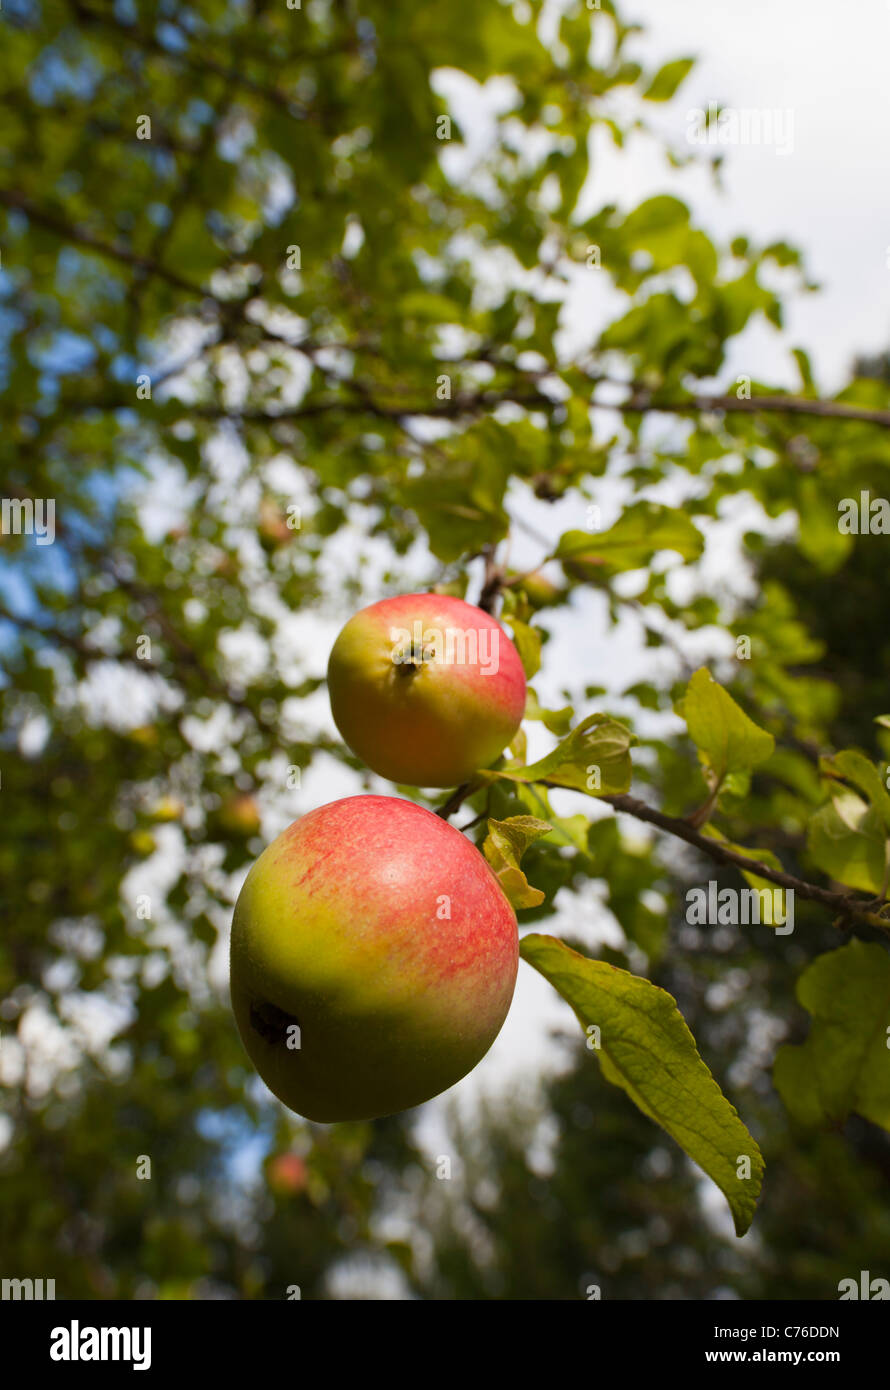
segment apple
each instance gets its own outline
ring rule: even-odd
[[[148,830],[141,829],[132,831],[129,837],[130,847],[139,855],[146,857],[154,853],[157,848],[157,843],[153,835]]]
[[[288,525],[285,517],[277,503],[272,498],[263,498],[260,504],[258,528],[261,544],[267,549],[273,550],[282,545],[292,542],[296,532]]]
[[[261,829],[261,819],[259,807],[254,797],[248,793],[231,795],[222,804],[218,813],[218,822],[221,829],[232,836],[248,838],[256,834]]]
[[[508,576],[520,580],[520,586],[533,610],[537,610],[557,603],[563,599],[565,592],[540,570],[522,575]]]
[[[518,965],[518,932],[514,911],[483,855],[455,828],[418,804],[393,797],[362,795],[331,802],[295,821],[261,854],[247,876],[234,910],[230,959],[231,997],[238,1029],[249,1056],[268,1088],[297,1114],[319,1122],[372,1119],[414,1107],[454,1085],[481,1060],[500,1030],[512,999]]]
[[[379,601],[359,611],[347,622],[334,643],[328,666],[328,685],[334,721],[345,742],[375,772],[393,781],[417,786],[452,787],[467,781],[475,770],[489,766],[515,735],[525,711],[526,683],[522,664],[515,646],[494,617],[454,596],[425,593],[399,596]]]
[[[267,1181],[270,1188],[277,1195],[289,1195],[303,1190],[307,1184],[308,1170],[305,1160],[298,1154],[291,1152],[285,1152],[274,1156],[268,1160],[266,1168]]]

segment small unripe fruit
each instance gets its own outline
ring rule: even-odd
[[[518,964],[518,934],[514,911],[482,854],[453,826],[415,803],[391,797],[357,796],[330,803],[297,820],[264,851],[249,873],[236,904],[231,939],[231,995],[242,1043],[269,1089],[299,1115],[322,1122],[376,1118],[415,1106],[455,1084],[481,1060],[500,1030],[513,995]]]
[[[287,524],[286,518],[276,503],[268,498],[263,498],[260,504],[259,513],[258,531],[261,543],[266,549],[273,550],[282,545],[293,542],[295,533]]]
[[[157,848],[157,843],[153,835],[148,830],[141,829],[130,832],[129,843],[132,849],[140,855],[146,857],[154,853]]]
[[[540,571],[536,571],[522,576],[520,587],[534,611],[560,602],[564,595],[564,591],[549,578]]]
[[[233,796],[224,801],[218,812],[218,819],[221,829],[230,835],[248,838],[258,833],[261,827],[261,819],[258,804],[252,795],[246,793]]]

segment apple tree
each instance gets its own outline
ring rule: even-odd
[[[1,1236],[25,1263],[58,1246],[66,1286],[92,1295],[267,1290],[261,1205],[222,1221],[213,1199],[249,1137],[287,1146],[290,1122],[255,1084],[230,1020],[223,963],[233,904],[247,868],[268,839],[304,809],[376,782],[331,727],[323,678],[331,638],[350,612],[373,597],[427,589],[463,597],[499,618],[516,642],[530,687],[524,727],[501,759],[441,794],[393,786],[467,830],[497,871],[519,914],[524,962],[552,982],[578,1020],[590,1063],[721,1188],[739,1235],[753,1220],[764,1169],[754,1125],[696,1042],[677,999],[651,977],[684,950],[684,927],[752,930],[792,949],[808,1034],[762,1061],[794,1123],[815,1134],[856,1116],[879,1132],[890,1128],[890,956],[887,948],[890,716],[865,661],[839,682],[813,612],[788,578],[806,565],[830,601],[854,550],[877,556],[887,528],[888,380],[861,370],[836,396],[821,394],[805,349],[787,344],[795,391],[739,367],[758,322],[781,334],[788,297],[812,291],[799,252],[783,242],[715,241],[674,192],[627,207],[599,192],[599,162],[609,146],[628,160],[692,69],[685,56],[653,69],[638,59],[638,32],[611,4],[452,0],[447,7],[311,0],[302,5],[7,0],[0,60],[5,138],[0,160],[0,456],[4,475],[0,570],[3,844],[0,854],[9,925],[0,946],[1,1075],[8,1097]],[[304,1229],[315,1290],[330,1263],[374,1236],[375,1189],[366,1164],[407,1163],[416,1150],[401,1123],[319,1134],[305,1167],[278,1164],[273,1181],[310,1194]],[[622,963],[568,946],[553,928],[566,904],[595,891],[624,934]],[[678,129],[665,151],[665,177],[704,157]],[[138,1169],[151,1156],[178,1179],[159,1195]]]

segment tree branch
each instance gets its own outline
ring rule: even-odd
[[[49,210],[40,207],[24,194],[15,190],[0,188],[0,205],[23,212],[32,221],[53,232],[63,239],[84,247],[108,259],[114,260],[161,279],[173,287],[184,291],[193,296],[204,297],[205,291],[198,285],[191,282],[149,257],[139,255],[120,243],[104,242],[85,228],[69,224]]]
[[[890,410],[877,410],[837,401],[804,398],[787,395],[754,396],[747,399],[729,395],[691,395],[688,400],[676,399],[668,400],[658,399],[656,394],[646,388],[615,381],[607,384],[627,386],[631,393],[627,399],[618,403],[591,401],[592,406],[603,409],[613,409],[625,414],[646,413],[662,413],[679,414],[716,412],[746,414],[773,413],[855,421],[890,429]]]
[[[795,894],[802,899],[815,902],[831,910],[836,916],[836,925],[860,923],[890,934],[890,920],[872,909],[881,901],[856,899],[849,893],[823,888],[781,870],[777,870],[755,858],[741,853],[696,829],[686,820],[668,815],[627,794],[603,795],[597,799],[611,805],[615,810],[632,816],[682,840],[718,863],[751,873]],[[472,782],[458,788],[436,813],[446,820],[456,812],[475,788]],[[570,790],[557,783],[543,780],[535,784],[556,790]]]
[[[469,782],[459,786],[442,806],[435,812],[438,816],[446,820],[459,809],[471,791],[473,785]]]
[[[240,409],[210,405],[191,407],[191,413],[210,420],[229,419],[240,423],[270,426],[330,412],[363,413],[398,422],[409,418],[437,418],[454,419],[492,409],[502,404],[514,404],[527,409],[556,407],[560,402],[541,392],[524,393],[508,389],[474,394],[462,393],[449,401],[420,401],[397,405],[384,405],[367,396],[355,401],[334,400],[311,403],[286,410]],[[627,401],[612,403],[592,401],[593,408],[612,410],[622,414],[661,413],[682,415],[715,412],[755,415],[767,413],[817,417],[858,422],[890,429],[890,410],[876,410],[829,401],[776,396],[739,400],[732,396],[695,396],[686,401],[654,401],[633,395]],[[111,410],[121,408],[118,403],[106,401],[84,401],[82,409]],[[131,256],[121,257],[114,248],[93,247],[138,265],[140,260]],[[162,266],[154,270],[164,278],[171,278]],[[185,287],[193,294],[206,293],[191,285]],[[299,343],[289,345],[299,350]],[[0,202],[5,200],[0,189]]]
[[[183,66],[199,74],[223,78],[228,86],[240,87],[294,116],[306,117],[309,113],[308,108],[276,87],[267,87],[246,76],[236,65],[225,67],[206,54],[197,59],[190,51],[178,51],[166,47],[153,36],[135,24],[123,22],[111,13],[106,14],[91,8],[80,0],[70,0],[71,8],[76,16],[85,24],[109,30],[144,50],[173,64]]]
[[[498,564],[496,557],[496,546],[488,544],[484,547],[482,552],[485,566],[482,588],[477,605],[481,610],[493,616],[497,599],[504,585],[505,573],[502,565]]]
[[[668,816],[634,797],[624,794],[599,797],[621,811],[679,838],[721,864],[730,865],[763,878],[807,900],[816,902],[831,909],[844,921],[859,920],[889,932],[890,922],[870,910],[871,904],[854,898],[848,893],[822,888],[781,870],[777,870],[757,859],[741,853],[702,833],[682,818]]]

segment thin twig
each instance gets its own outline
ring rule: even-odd
[[[505,572],[503,567],[496,560],[496,546],[487,544],[482,551],[485,567],[483,582],[481,591],[477,606],[489,615],[493,615],[497,599],[504,584]]]
[[[446,820],[460,808],[464,801],[470,793],[472,784],[468,782],[461,785],[454,791],[451,796],[436,812],[438,816]]]

